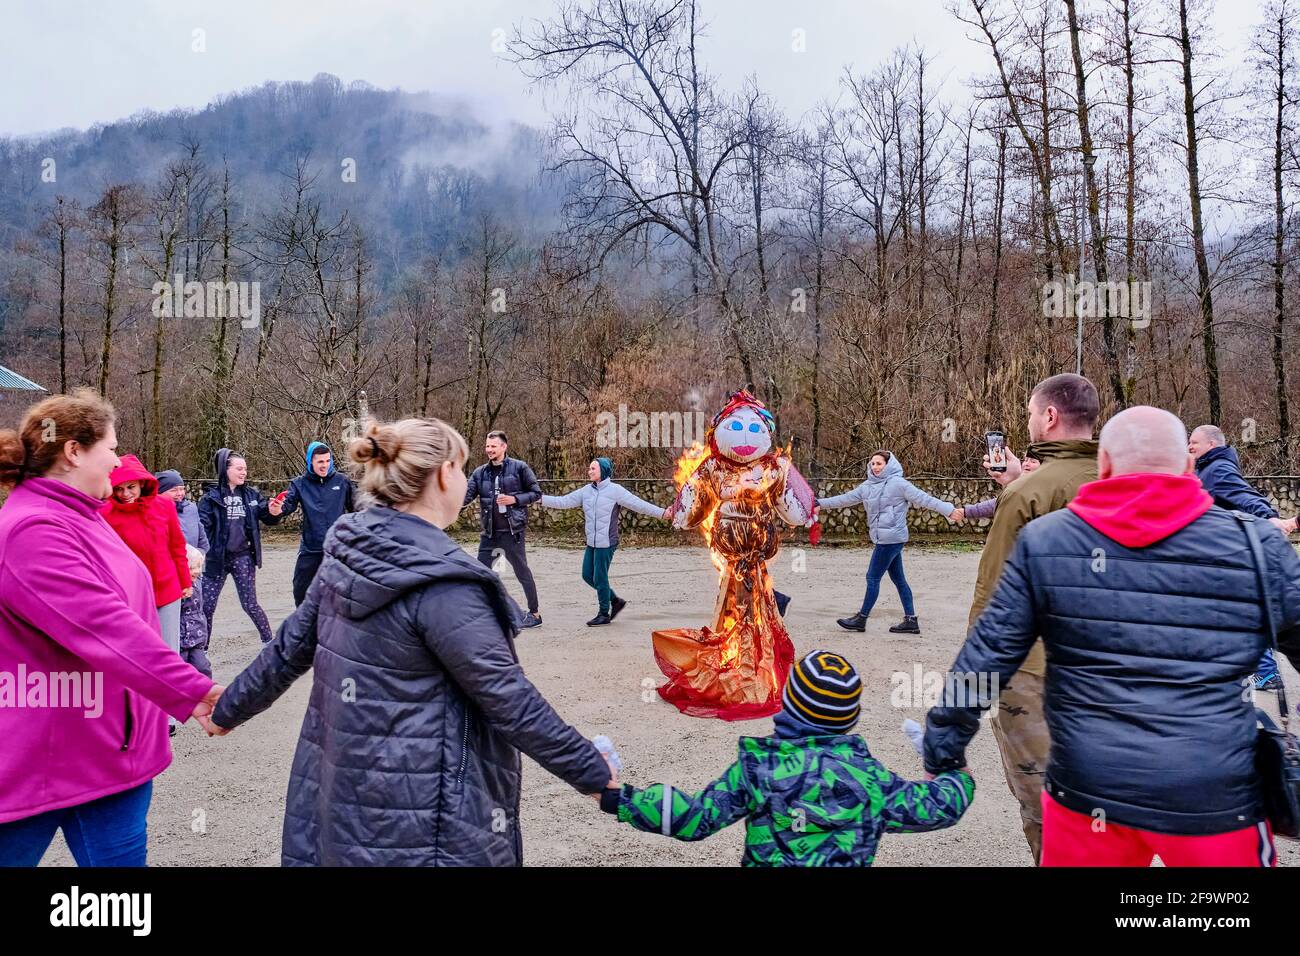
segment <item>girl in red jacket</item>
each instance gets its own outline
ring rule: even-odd
[[[104,517],[148,571],[153,584],[163,638],[170,648],[180,653],[180,616],[182,600],[193,594],[184,537],[174,505],[156,495],[157,481],[134,455],[125,455],[110,477],[114,492],[103,508]],[[170,730],[174,734],[176,725],[173,719]]]

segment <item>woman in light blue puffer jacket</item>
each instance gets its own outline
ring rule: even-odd
[[[544,507],[566,509],[580,506],[584,509],[586,540],[582,572],[583,580],[597,591],[599,607],[597,617],[587,622],[588,626],[598,626],[610,623],[626,605],[626,601],[618,597],[609,585],[608,572],[618,541],[620,508],[624,507],[653,517],[668,518],[668,510],[645,501],[612,480],[613,465],[608,457],[599,457],[589,464],[589,483],[563,496],[542,495],[541,502]]]
[[[841,495],[818,499],[818,508],[839,508],[861,503],[867,513],[870,537],[874,547],[866,574],[867,589],[861,608],[854,616],[836,620],[846,630],[865,631],[865,622],[878,597],[880,583],[886,572],[897,589],[904,612],[904,621],[889,628],[892,633],[920,633],[911,590],[905,576],[902,559],[903,548],[909,537],[907,518],[911,505],[939,512],[955,523],[964,519],[961,509],[927,494],[904,478],[901,463],[890,451],[881,449],[871,455],[868,478],[851,491]]]

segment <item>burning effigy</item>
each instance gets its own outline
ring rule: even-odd
[[[671,510],[674,528],[701,528],[721,578],[712,626],[653,631],[655,659],[669,681],[658,689],[661,696],[687,715],[735,720],[767,717],[781,709],[781,694],[794,657],[793,645],[779,615],[767,563],[777,554],[781,527],[809,525],[814,515],[815,494],[784,451],[774,444],[774,419],[761,402],[744,390],[732,394],[724,408],[713,418],[704,446],[696,445],[679,460],[675,478],[679,490]]]

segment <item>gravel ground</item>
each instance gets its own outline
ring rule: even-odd
[[[771,720],[730,723],[682,716],[652,691],[663,679],[652,658],[651,630],[710,622],[717,576],[702,547],[623,547],[610,572],[615,588],[630,603],[614,625],[596,630],[584,626],[595,611],[594,593],[580,579],[581,550],[535,545],[529,555],[542,599],[543,627],[524,632],[517,645],[527,675],[563,716],[589,737],[603,732],[612,737],[625,762],[624,780],[641,786],[661,781],[696,789],[720,774],[734,758],[737,736],[769,734]],[[864,686],[861,731],[876,756],[899,775],[921,777],[920,760],[899,728],[905,717],[923,720],[924,706],[894,707],[892,674],[945,669],[952,662],[963,634],[979,556],[973,547],[911,547],[905,557],[923,631],[919,637],[888,634],[887,627],[902,616],[897,596],[887,580],[865,635],[843,632],[833,621],[858,607],[869,549],[823,546],[783,550],[771,566],[777,587],[794,598],[785,620],[799,654],[821,647],[842,653],[859,668]],[[308,674],[270,710],[224,738],[209,739],[191,722],[174,738],[175,762],[155,783],[149,835],[151,865],[278,865],[285,789],[310,683]],[[740,858],[744,825],[737,825],[701,843],[687,844],[636,831],[599,812],[594,804],[525,759],[522,821],[527,865],[734,865]],[[1015,803],[1005,785],[992,734],[986,727],[976,737],[968,755],[977,783],[976,800],[959,825],[939,833],[889,836],[882,842],[877,866],[1030,865]],[[256,632],[239,607],[233,585],[227,585],[218,608],[211,654],[217,680],[228,683],[259,650]],[[279,543],[268,546],[259,582],[262,603],[275,626],[293,610],[290,586],[295,547]],[[69,865],[72,859],[59,836],[44,864]],[[1291,845],[1278,845],[1283,866],[1299,859]],[[523,595],[507,567],[507,586],[520,601]],[[1300,684],[1288,673],[1288,686],[1300,701]]]

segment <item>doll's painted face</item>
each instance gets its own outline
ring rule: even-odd
[[[717,424],[714,434],[714,440],[721,454],[731,460],[740,463],[747,463],[762,457],[771,449],[772,439],[767,423],[757,412],[750,408],[741,407]]]

